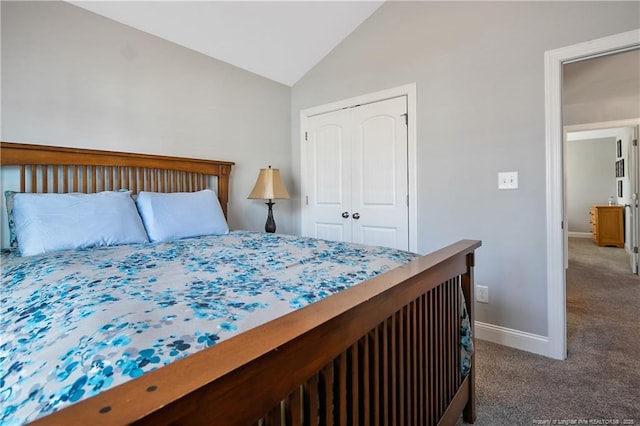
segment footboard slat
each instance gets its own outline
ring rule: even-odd
[[[397,374],[398,378],[397,385],[397,399],[396,406],[398,411],[394,419],[400,425],[406,424],[405,421],[405,406],[406,402],[405,395],[405,376],[407,373],[407,365],[405,357],[405,349],[407,349],[405,335],[407,331],[406,327],[408,323],[404,320],[408,308],[405,307],[397,314],[398,322],[396,329],[398,330],[397,335],[397,347],[395,352],[397,353],[397,369],[393,369],[398,372]]]
[[[418,331],[417,312],[420,298],[418,300],[412,303],[411,315],[412,329],[412,347],[411,356],[412,366],[414,374],[412,376],[411,388],[408,393],[412,398],[412,415],[410,419],[410,424],[418,424],[419,420],[418,408],[419,388],[419,356]]]
[[[348,405],[347,401],[350,396],[347,387],[347,364],[348,354],[345,350],[335,362],[337,371],[336,380],[337,378],[337,386],[333,385],[336,390],[338,398],[334,398],[337,404],[337,424],[342,425],[347,425]]]
[[[381,371],[381,355],[382,351],[381,346],[381,332],[380,330],[381,326],[378,326],[373,332],[372,346],[373,360],[373,369],[371,373],[373,376],[373,418],[375,426],[379,426],[381,423],[381,419],[383,412],[383,408],[381,399],[382,389],[382,383],[380,371]]]
[[[349,349],[350,356],[350,380],[352,387],[349,404],[349,420],[348,424],[359,424],[359,414],[363,409],[361,405],[360,389],[362,388],[362,383],[359,381],[363,374],[359,374],[362,367],[360,363],[361,357],[360,359],[359,352],[361,347],[360,341]]]
[[[401,358],[397,356],[398,354],[398,343],[397,341],[399,337],[397,321],[398,322],[399,313],[397,312],[390,318],[390,322],[388,330],[390,335],[390,342],[389,353],[390,355],[389,364],[385,365],[385,369],[389,370],[390,382],[390,396],[391,394],[389,413],[388,424],[395,424],[397,417],[398,399],[397,401],[398,387],[398,380],[397,369],[393,366],[397,366]]]
[[[443,306],[444,314],[443,316],[445,325],[444,330],[444,359],[445,367],[443,370],[445,376],[444,381],[445,396],[443,402],[443,409],[445,409],[452,396],[452,392],[457,386],[457,384],[453,382],[452,361],[453,352],[451,347],[454,335],[453,329],[452,325],[453,321],[451,317],[451,305],[452,301],[451,296],[451,291],[453,283],[453,280],[448,280],[445,285],[444,290],[444,301]]]
[[[318,374],[314,374],[307,382],[303,384],[303,412],[304,424],[316,424],[311,422],[311,415],[315,419],[319,412],[319,407],[318,403],[319,399],[318,392]]]
[[[319,376],[319,388],[318,392],[320,400],[319,419],[319,424],[330,426],[334,425],[332,392],[333,382],[333,362],[323,368]]]
[[[418,366],[417,375],[417,385],[418,389],[416,393],[418,402],[417,405],[418,415],[416,424],[422,425],[426,424],[426,404],[423,402],[426,400],[425,393],[426,378],[425,377],[425,358],[426,348],[424,334],[424,309],[425,297],[423,294],[417,301],[416,317],[420,320],[417,321],[417,362]]]
[[[436,424],[432,418],[437,412],[437,405],[436,390],[438,389],[437,360],[436,352],[437,344],[437,324],[436,319],[437,315],[436,308],[434,301],[435,297],[434,292],[429,292],[428,297],[429,303],[427,308],[427,312],[430,320],[425,326],[428,331],[429,341],[429,346],[426,355],[428,359],[428,370],[427,381],[429,388],[427,395],[427,400],[430,408],[427,414],[427,418],[430,419],[429,424],[431,425]]]

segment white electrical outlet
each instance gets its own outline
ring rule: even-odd
[[[485,303],[489,303],[488,287],[479,285],[477,286],[476,287],[476,299],[478,302]]]
[[[518,172],[498,172],[498,189],[518,189]]]

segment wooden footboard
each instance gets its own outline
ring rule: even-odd
[[[474,252],[481,242],[464,240],[337,294],[112,389],[42,419],[34,424],[93,425],[112,424],[215,424],[224,425],[269,424],[373,425],[384,424],[454,424],[463,411],[465,421],[472,423],[475,419],[474,368],[466,378],[460,374],[460,319],[458,286],[462,285],[472,325]]]

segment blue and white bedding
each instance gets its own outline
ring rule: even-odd
[[[146,243],[58,252],[24,258],[3,254],[0,292],[0,425],[24,424],[217,343],[234,335],[321,299],[414,259],[416,255],[396,250],[272,234],[234,232],[227,235],[192,238],[165,243]],[[463,329],[463,340],[470,344],[468,333]]]

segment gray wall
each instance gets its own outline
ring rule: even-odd
[[[267,210],[260,200],[247,200],[260,168],[270,164],[281,169],[287,184],[291,187],[290,118],[290,88],[63,2],[2,2],[2,140],[7,141],[228,160],[237,162],[232,172],[229,211],[230,227],[263,231]],[[279,232],[291,232],[290,201],[278,201],[275,212]]]
[[[490,304],[476,304],[477,321],[547,336],[544,78],[544,52],[550,50],[640,27],[638,2],[396,2],[386,3],[294,86],[292,94],[292,140],[294,177],[299,177],[299,111],[303,109],[412,82],[417,82],[418,194],[419,252],[428,252],[462,238],[482,239],[483,245],[477,254],[476,283],[489,286]],[[519,171],[519,190],[497,190],[498,171]]]
[[[565,147],[566,156],[565,166],[568,232],[575,232],[590,233],[590,219],[589,208],[595,204],[607,204],[610,196],[614,196],[617,203],[617,191],[615,171],[616,151],[616,138],[591,139],[567,141]]]

